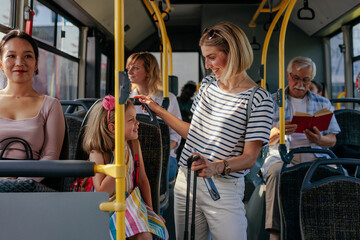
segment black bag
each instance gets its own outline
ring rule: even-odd
[[[51,188],[47,187],[47,186],[32,179],[0,179],[0,192],[56,192]],[[14,159],[4,158],[3,156],[5,152],[11,144],[18,143],[22,144],[24,148],[26,155],[26,160],[33,160],[33,155],[32,150],[28,142],[22,138],[16,137],[11,137],[0,140],[0,144],[4,142],[5,143],[0,154],[0,160],[18,160]]]
[[[196,155],[190,155],[190,156],[187,160],[187,183],[186,202],[185,221],[184,240],[188,240],[189,234],[188,228],[189,220],[189,210],[190,192],[191,172],[191,166],[193,161],[197,161],[200,157]],[[191,232],[190,239],[193,240],[195,239],[195,219],[196,199],[197,178],[197,172],[194,172],[193,179],[193,190],[192,213]]]
[[[0,179],[0,192],[56,192],[56,191],[32,179]]]
[[[7,141],[7,142],[1,150],[2,150],[0,154],[0,160],[12,160],[14,159],[4,158],[3,156],[5,152],[10,145],[14,143],[20,143],[23,145],[26,155],[26,160],[33,160],[33,155],[32,150],[28,142],[25,140],[21,138],[17,137],[8,137],[10,138],[6,138],[0,141],[0,144]]]

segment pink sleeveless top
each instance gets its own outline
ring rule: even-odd
[[[26,119],[14,120],[0,117],[0,140],[10,137],[19,137],[27,141],[31,145],[34,160],[55,160],[59,159],[60,152],[61,150],[65,132],[65,126],[64,117],[61,105],[57,99],[47,96],[45,97],[39,112],[35,117]],[[4,158],[21,159],[25,159],[26,156],[23,145],[15,143],[8,147],[4,154]],[[0,153],[4,145],[5,144],[0,144]]]

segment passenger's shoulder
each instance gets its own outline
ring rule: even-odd
[[[266,100],[264,99],[271,100],[272,98],[272,97],[270,93],[264,89],[262,88],[258,88],[254,95],[255,98],[259,98],[260,101],[260,99],[262,100]]]
[[[331,104],[329,99],[326,98],[317,94],[311,93],[311,92],[309,93],[312,100],[313,101],[322,103],[327,104]]]
[[[55,98],[47,95],[45,95],[44,103],[44,107],[52,108],[53,107],[60,107],[61,109],[61,105],[58,99]]]

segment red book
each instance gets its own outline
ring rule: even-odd
[[[319,130],[320,131],[324,131],[328,129],[333,113],[329,109],[325,108],[323,108],[312,115],[307,113],[299,112],[295,112],[295,113],[291,122],[292,124],[296,124],[298,125],[295,131],[295,133],[302,133],[306,129],[310,129],[311,131],[314,126],[316,126]]]

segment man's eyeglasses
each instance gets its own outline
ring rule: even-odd
[[[220,35],[220,34],[215,31],[217,30],[205,28],[203,32],[204,35],[207,31],[209,36],[208,39],[209,40],[210,40],[214,38],[215,36],[216,35],[222,38],[223,40],[224,38],[224,37]]]
[[[305,84],[309,83],[311,80],[312,79],[308,77],[302,78],[298,77],[300,76],[294,75],[291,73],[289,73],[292,79],[298,82],[301,81]]]

